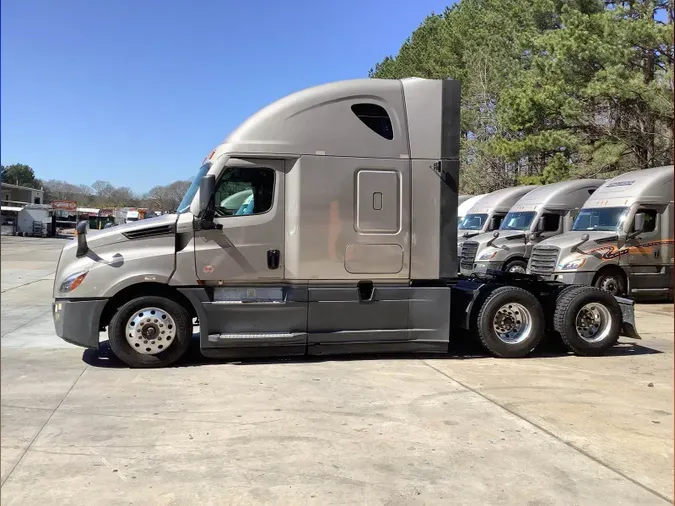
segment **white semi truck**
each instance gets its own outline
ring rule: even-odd
[[[478,199],[466,213],[458,225],[458,236],[457,251],[460,252],[465,241],[481,234],[491,232],[498,229],[502,221],[513,205],[522,197],[537,187],[534,185],[524,185],[524,186],[504,188],[485,195]]]
[[[580,210],[570,232],[543,241],[534,247],[528,265],[528,271],[545,279],[566,283],[596,286],[614,295],[656,300],[673,298],[673,169],[671,165],[625,173],[608,181],[597,189]]]
[[[481,198],[485,196],[485,194],[481,194],[474,196],[469,196],[464,201],[459,202],[457,216],[458,223],[458,227],[461,222],[465,216],[469,211]]]
[[[328,84],[303,90],[273,103],[250,117],[205,158],[176,213],[104,230],[88,239],[83,225],[76,243],[63,248],[55,274],[53,315],[57,334],[68,342],[91,348],[99,348],[99,332],[106,329],[112,352],[132,367],[166,366],[181,358],[190,345],[195,317],[198,321],[200,350],[205,356],[227,358],[237,357],[376,352],[448,352],[450,340],[465,332],[475,336],[493,355],[518,358],[532,352],[546,331],[557,332],[572,350],[581,354],[598,354],[613,346],[621,334],[636,337],[632,302],[593,288],[570,287],[524,275],[495,274],[473,279],[457,279],[457,203],[458,199],[460,87],[457,81],[415,79],[393,80],[363,79]]]
[[[495,232],[482,234],[465,241],[460,251],[460,274],[469,275],[474,272],[484,272],[491,269],[525,273],[527,267],[527,263],[534,245],[548,238],[568,232],[571,228],[580,209],[591,195],[605,181],[594,179],[580,179],[560,182],[537,187],[520,198],[511,208]]]

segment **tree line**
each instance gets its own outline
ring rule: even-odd
[[[438,79],[452,78],[462,81],[461,137],[461,190],[465,193],[482,193],[517,184],[544,184],[572,178],[610,178],[623,172],[673,163],[673,0],[461,0],[440,14],[430,14],[402,45],[398,53],[377,63],[368,73],[371,78],[391,78],[418,77]]]
[[[30,166],[23,164],[15,164],[7,166],[2,166],[2,182],[45,190],[45,202],[60,200],[75,201],[81,207],[90,207],[104,209],[126,207],[145,207],[154,211],[171,212],[175,211],[191,183],[189,180],[179,180],[167,185],[154,187],[148,192],[144,194],[138,194],[128,187],[117,187],[106,181],[96,180],[91,186],[82,184],[78,185],[61,180],[41,180],[37,178],[34,171]]]

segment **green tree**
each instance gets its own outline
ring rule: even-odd
[[[6,166],[1,166],[1,181],[4,183],[15,184],[32,188],[39,189],[43,186],[40,180],[36,178],[34,171],[30,166],[23,164],[13,164]]]
[[[534,42],[535,52],[530,65],[504,94],[498,108],[500,119],[514,134],[496,141],[497,151],[508,160],[519,160],[525,157],[539,160],[539,169],[529,181],[538,180],[543,183],[572,176],[610,176],[621,172],[672,163],[672,70],[671,27],[656,19],[666,13],[667,0],[634,0],[628,3],[596,2],[598,7],[584,11],[574,5],[566,4],[561,8],[560,28],[537,37]]]
[[[556,2],[545,0],[463,0],[438,15],[430,15],[405,42],[396,57],[387,57],[370,71],[370,77],[397,78],[412,76],[431,78],[455,78],[462,82],[461,152],[462,160],[461,189],[466,192],[484,192],[515,184],[525,166],[517,160],[504,157],[493,145],[495,139],[509,136],[511,132],[502,123],[497,111],[501,96],[525,66],[535,36],[557,27]]]
[[[462,81],[461,155],[462,159],[461,190],[470,193],[490,191],[520,182],[547,183],[580,176],[610,176],[619,172],[672,162],[673,81],[672,8],[666,14],[668,0],[633,0],[621,3],[599,0],[461,0],[441,14],[429,15],[403,44],[396,56],[387,56],[370,70],[369,75],[376,78],[424,77],[429,78],[453,78]]]

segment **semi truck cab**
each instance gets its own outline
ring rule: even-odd
[[[525,194],[537,187],[533,185],[515,187],[500,189],[483,196],[475,202],[458,225],[458,238],[457,251],[461,251],[465,241],[478,235],[496,230],[500,227],[502,221],[512,206]]]
[[[595,286],[615,295],[654,299],[673,298],[673,165],[625,173],[606,182],[591,196],[580,211],[570,232],[544,241],[534,247],[528,266],[528,272],[548,279],[570,284],[579,284]]]
[[[534,245],[548,238],[567,232],[571,229],[577,214],[588,198],[605,181],[592,179],[585,179],[555,183],[538,187],[522,196],[513,206],[502,221],[498,230],[492,233],[481,234],[465,242],[460,255],[460,273],[466,275],[476,272],[485,272],[489,269],[518,273],[525,273],[530,255]]]

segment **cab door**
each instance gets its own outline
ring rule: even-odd
[[[284,244],[284,160],[256,160],[230,159],[216,184],[215,199],[215,223],[223,229],[195,231],[195,255],[196,273],[200,280],[216,282],[222,284],[270,281],[281,281],[284,276],[284,270],[282,253]]]
[[[668,290],[670,281],[666,263],[662,257],[664,252],[662,237],[663,223],[663,209],[649,206],[643,206],[638,209],[636,213],[643,213],[645,217],[643,232],[637,236],[628,240],[626,246],[628,250],[621,260],[626,265],[629,275],[630,291],[636,295],[641,293],[654,294]],[[630,231],[634,230],[633,224]]]
[[[203,353],[220,356],[236,355],[246,349],[245,353],[255,355],[268,353],[273,349],[275,354],[304,354],[306,349],[307,314],[306,287],[284,285],[284,237],[285,233],[284,198],[285,162],[281,160],[241,159],[230,159],[216,184],[214,221],[221,229],[195,231],[195,259],[197,275],[202,284],[208,287],[202,294],[201,306],[206,323],[202,325],[200,343]]]

